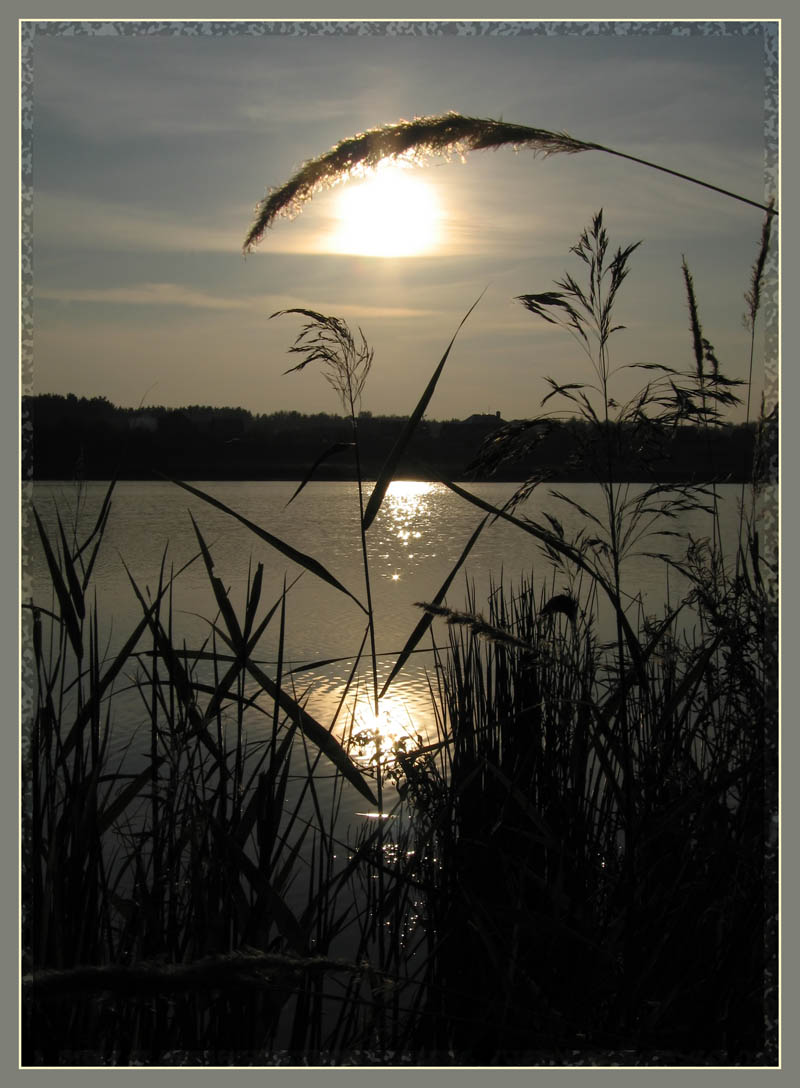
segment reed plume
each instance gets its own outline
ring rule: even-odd
[[[687,296],[687,302],[689,310],[694,353],[698,378],[702,381],[704,375],[703,368],[703,359],[704,355],[703,348],[704,343],[692,277],[684,256],[682,260],[682,269]]]
[[[416,602],[416,606],[422,609],[429,615],[443,618],[449,626],[463,626],[469,629],[472,635],[479,637],[491,642],[517,648],[532,654],[536,654],[536,648],[531,644],[517,637],[509,631],[489,622],[479,613],[454,610],[449,607],[425,602]]]
[[[373,361],[373,354],[360,327],[358,344],[346,323],[332,316],[328,316],[303,308],[292,308],[272,313],[271,318],[297,313],[308,318],[308,323],[304,325],[293,346],[288,349],[290,353],[306,355],[301,362],[285,371],[286,374],[301,370],[314,361],[322,363],[324,377],[338,394],[344,408],[354,415]]]
[[[451,111],[444,115],[423,117],[377,127],[341,141],[325,154],[309,160],[283,185],[269,191],[257,207],[256,218],[245,239],[243,247],[245,254],[252,250],[278,216],[295,216],[316,191],[367,172],[385,160],[421,161],[430,156],[456,154],[463,157],[467,152],[505,147],[524,148],[546,156],[559,152],[568,153],[596,150],[627,159],[689,181],[769,212],[770,216],[778,214],[772,203],[765,205],[679,172],[593,142],[584,141],[567,134],[490,119],[473,118]]]
[[[771,239],[772,217],[771,213],[774,205],[774,198],[768,202],[768,213],[765,217],[762,229],[762,233],[758,255],[752,269],[751,286],[744,296],[747,304],[747,312],[745,316],[745,323],[748,328],[753,329],[761,300],[761,291],[766,261],[770,246]]]

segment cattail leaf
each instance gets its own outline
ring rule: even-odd
[[[245,618],[243,630],[243,638],[246,643],[249,639],[252,631],[252,627],[260,600],[262,588],[264,567],[262,563],[257,564],[256,572],[249,590],[246,606]]]
[[[619,749],[619,739],[611,726],[612,717],[624,703],[628,693],[639,677],[639,668],[635,664],[621,679],[601,706],[592,705],[594,714],[601,729],[608,738],[609,744],[616,758],[621,762],[622,754]],[[683,602],[664,617],[641,652],[641,668],[647,663],[658,648],[662,639],[684,607],[686,602]]]
[[[211,505],[230,515],[248,528],[256,535],[285,556],[349,597],[366,613],[366,607],[348,590],[316,559],[303,553],[271,534],[210,495],[184,482],[174,480],[173,483]]]
[[[598,584],[610,601],[618,618],[633,660],[643,681],[647,683],[642,656],[642,649],[638,639],[625,613],[621,600],[609,582],[597,568],[591,564],[581,552],[553,532],[549,531],[527,519],[522,520],[500,508],[496,507],[441,476],[433,474],[450,490],[479,508],[514,525],[538,539],[553,557],[566,558],[589,575],[592,580]]]
[[[374,846],[385,833],[379,826],[353,853],[345,867],[341,871],[332,876],[323,884],[318,893],[309,904],[302,917],[302,921],[307,924],[316,916],[316,910],[319,903],[335,901],[338,893],[347,883],[352,875],[365,860],[374,865]]]
[[[82,587],[76,573],[70,549],[61,519],[60,514],[57,513],[57,522],[60,536],[64,568],[67,578],[71,598],[77,615],[82,621],[85,617],[85,607]]]
[[[284,767],[288,770],[290,766],[289,756],[297,725],[291,721],[281,743],[271,755],[268,770],[260,774],[258,784],[251,790],[247,804],[234,831],[234,838],[240,846],[244,846],[254,826],[263,806],[265,797],[272,789],[277,775]]]
[[[115,477],[110,483],[105,495],[94,526],[84,542],[79,548],[77,554],[81,555],[97,535],[102,535],[109,513],[112,495],[117,481]]]
[[[265,899],[269,907],[270,913],[282,935],[300,955],[307,953],[307,942],[306,935],[291,910],[260,869],[256,866],[229,831],[216,818],[210,817],[209,825],[220,843],[235,861],[242,874],[246,876],[254,891]]]
[[[305,735],[334,765],[355,788],[374,805],[377,801],[363,776],[338,740],[322,725],[280,687],[254,662],[247,660],[244,665],[250,673]]]
[[[317,457],[304,478],[285,505],[289,506],[311,480],[317,468],[325,461],[329,458],[347,450],[351,450],[355,447],[353,442],[337,442]]]
[[[93,689],[90,697],[81,709],[63,744],[62,750],[63,756],[67,756],[76,743],[82,730],[95,713],[104,695],[127,661],[133,654],[136,646],[147,627],[159,602],[156,601],[143,616],[111,664]]]
[[[286,845],[288,830],[281,843],[276,843],[275,857],[273,861],[277,862],[279,853],[282,861],[280,868],[272,877],[273,886],[281,892],[290,886],[293,880],[293,874],[296,870],[298,859],[302,857],[302,851],[307,837],[313,826],[307,822],[297,837],[290,845]],[[286,787],[290,766],[288,761],[282,771],[274,801],[274,811],[277,817],[283,810],[285,799]],[[305,911],[300,920],[301,927],[305,928],[307,923]],[[292,815],[292,822],[297,815],[299,800]]]
[[[398,657],[380,693],[380,699],[384,696],[393,680],[401,670],[419,642],[431,625],[434,613],[426,611],[415,627]],[[457,573],[462,566],[490,517],[486,516],[479,524],[469,539],[457,561],[431,602],[435,606],[440,605]]]
[[[364,513],[363,526],[365,531],[369,528],[377,514],[400,459],[428,405],[458,333],[482,298],[485,290],[478,297],[462,319],[415,409],[405,424],[380,473]]]
[[[244,668],[244,663],[241,653],[237,652],[226,672],[214,686],[197,683],[193,683],[193,691],[212,695],[201,717],[205,726],[211,723],[225,701],[234,702],[245,708],[256,705],[254,697],[242,698],[230,690],[235,680]],[[210,659],[219,661],[220,657],[214,654]]]
[[[94,539],[94,543],[88,561],[83,569],[82,589],[84,594],[88,586],[91,576],[104,535],[111,508],[111,496],[117,480],[113,480],[109,486],[105,496],[95,525],[92,531],[79,549],[76,558],[80,558],[84,551]]]
[[[61,613],[61,618],[66,628],[67,634],[79,661],[83,658],[83,648],[81,630],[72,602],[70,595],[43,524],[34,505],[32,510],[42,544],[52,581],[58,600]]]
[[[291,675],[308,671],[312,671],[329,666],[329,665],[347,661],[349,661],[351,657],[334,657],[336,658],[319,659],[305,664],[299,665],[287,671],[287,675]]]
[[[82,589],[84,593],[87,589],[102,541],[110,510],[110,506],[105,509],[99,534],[95,540],[88,562],[85,567],[82,582]]]
[[[531,841],[539,841],[548,848],[563,853],[563,844],[555,835],[545,819],[525,795],[522,790],[503,773],[499,767],[490,760],[485,763],[486,770],[496,778],[507,791],[508,795],[518,806],[527,817],[538,833],[538,836],[531,836]]]
[[[151,628],[160,656],[167,669],[170,681],[176,692],[194,734],[220,764],[224,761],[224,755],[206,728],[206,722],[198,709],[195,697],[196,689],[179,656],[166,635],[155,610],[169,585],[159,588],[159,593],[153,606],[148,606],[124,560],[123,565],[136,595],[144,611],[144,620]]]
[[[128,806],[152,780],[153,773],[159,766],[165,762],[165,757],[159,756],[141,772],[132,779],[119,793],[115,794],[114,799],[97,817],[96,829],[98,834],[102,834],[111,828],[114,823],[122,814]]]
[[[242,632],[227,593],[220,579],[214,575],[214,564],[207,546],[198,526],[190,511],[190,517],[201,551],[202,556],[217,604],[225,621],[235,649],[239,652],[243,650],[244,642]]]
[[[588,730],[592,744],[592,748],[604,772],[606,786],[613,795],[620,810],[624,808],[625,801],[620,782],[620,775],[618,769],[614,767],[613,759],[621,767],[623,763],[623,758],[619,750],[618,742],[602,717],[600,711],[592,701],[590,701],[590,711],[597,718],[598,729],[588,722]]]
[[[203,716],[206,723],[212,721],[225,699],[234,700],[238,698],[235,694],[231,694],[230,689],[235,679],[244,668],[252,652],[278,608],[285,601],[285,592],[274,604],[249,638],[243,648],[234,644],[231,637],[230,641],[223,632],[214,628],[235,652],[231,666],[212,692],[212,697],[207,706]],[[210,656],[212,660],[222,660],[222,655],[215,653]],[[280,642],[281,648],[283,643],[283,627]],[[251,705],[254,700],[252,696],[247,702]]]
[[[266,716],[268,712],[257,704],[257,694],[248,696],[240,695],[236,692],[226,692],[223,697],[233,704],[247,710],[251,709]],[[222,688],[229,682],[225,677],[218,685],[204,683],[196,680],[193,683],[193,687],[196,692],[214,697],[219,696]],[[235,678],[236,673],[240,672],[242,667],[237,661],[233,673]],[[207,711],[204,717],[209,719],[213,716]]]
[[[693,662],[668,700],[663,704],[658,721],[653,724],[653,735],[660,736],[673,721],[673,729],[684,724],[693,707],[693,697],[705,671],[718,648],[723,636],[719,632]],[[674,719],[681,705],[684,702],[676,723]]]

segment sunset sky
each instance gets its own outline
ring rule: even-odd
[[[362,406],[376,414],[410,413],[463,315],[485,288],[486,294],[460,333],[427,415],[443,419],[499,410],[506,419],[536,413],[547,374],[572,382],[588,375],[586,360],[567,334],[527,314],[514,296],[547,290],[567,270],[579,278],[582,266],[568,250],[600,207],[614,246],[642,240],[618,303],[615,361],[691,366],[692,353],[681,268],[683,254],[693,274],[703,328],[729,377],[746,377],[750,342],[740,320],[763,221],[759,210],[598,151],[540,159],[527,150],[479,152],[409,171],[421,201],[385,240],[381,224],[364,227],[368,198],[352,182],[315,196],[294,220],[280,220],[246,260],[241,248],[258,200],[302,164],[345,137],[380,124],[452,111],[559,131],[663,164],[759,201],[764,200],[764,60],[762,36],[651,33],[583,34],[570,34],[319,35],[37,36],[34,48],[34,391],[106,397],[118,405],[238,405],[254,411],[337,411],[335,395],[317,372],[283,375],[300,320],[269,314],[296,305],[334,315],[363,330],[376,355]],[[410,256],[367,255],[362,250],[392,251],[405,246]]]

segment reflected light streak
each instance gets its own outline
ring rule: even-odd
[[[403,702],[387,694],[380,702],[377,715],[368,696],[365,695],[356,705],[352,718],[353,724],[351,739],[354,754],[359,762],[373,766],[394,762],[394,748],[402,741],[413,737],[413,724]]]
[[[427,496],[434,491],[435,485],[422,481],[393,481],[386,492],[385,509],[390,521],[390,526],[399,540],[408,548],[413,540],[421,540],[422,532],[414,526],[424,518],[428,510]]]
[[[413,505],[418,505],[420,499],[435,489],[435,484],[426,481],[404,480],[395,480],[390,483],[386,493],[386,498],[396,504],[403,503]]]
[[[350,723],[349,736],[346,746],[351,756],[359,766],[375,768],[381,767],[382,773],[395,763],[397,749],[412,751],[428,743],[425,726],[413,719],[400,689],[395,692],[389,692],[380,700],[377,715],[371,697],[366,689],[351,701],[347,711],[347,718]]]

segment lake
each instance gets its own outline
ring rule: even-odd
[[[99,628],[108,660],[141,618],[141,608],[126,569],[144,595],[156,591],[162,558],[177,575],[173,589],[173,642],[196,650],[209,643],[216,607],[190,518],[193,514],[239,616],[243,615],[246,587],[259,562],[265,566],[259,619],[302,570],[236,520],[170,483],[120,482],[115,488],[108,526],[92,579],[99,610]],[[380,686],[422,613],[415,602],[432,601],[484,514],[440,484],[395,480],[368,535]],[[194,484],[296,549],[317,559],[358,599],[365,601],[356,483],[312,483],[287,507],[297,484],[280,481]],[[365,615],[348,596],[305,571],[286,596],[286,668],[336,660],[293,675],[296,695],[306,694],[308,710],[327,726],[344,690],[365,630]],[[532,536],[501,520],[486,527],[445,597],[450,608],[464,608],[468,585],[473,587],[477,610],[485,610],[492,581],[511,587],[525,574],[548,595],[569,591],[567,574],[556,570]],[[435,728],[427,681],[433,662],[430,634],[393,683],[381,706],[381,731],[430,740]],[[41,482],[31,486],[32,498],[54,542],[57,537],[57,509],[66,528],[78,521],[81,540],[93,525],[108,485]],[[673,569],[639,553],[627,560],[623,583],[635,612],[657,615],[686,588]],[[32,516],[23,527],[23,596],[52,608],[50,580]],[[130,673],[115,704],[113,750],[120,750],[149,720]],[[538,521],[548,514],[559,519],[568,540],[589,523],[577,510],[541,486],[517,512]],[[733,556],[737,534],[740,485],[718,486],[722,546]],[[592,513],[601,509],[601,490],[592,484],[562,484],[553,488]],[[368,697],[371,678],[366,653],[359,671],[359,689],[366,695],[349,712],[358,727],[375,728]],[[709,514],[694,510],[662,528],[708,538],[712,525]],[[278,614],[253,653],[273,676],[278,643]],[[466,487],[496,507],[515,491],[514,483],[480,483]],[[634,550],[682,554],[686,543],[674,535],[641,539]],[[437,619],[432,628],[438,645],[447,644],[447,628]],[[600,637],[614,638],[610,623],[604,631],[601,616]],[[630,485],[630,495],[641,493],[643,485]]]

